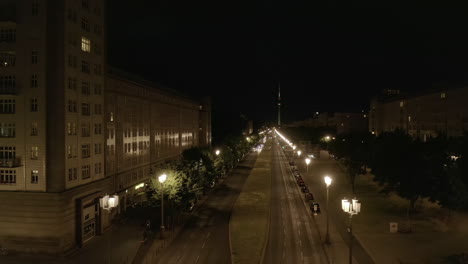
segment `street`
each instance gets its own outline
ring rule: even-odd
[[[273,148],[272,187],[272,194],[269,239],[265,254],[264,263],[327,263],[327,259],[320,241],[319,234],[315,226],[310,213],[310,209],[306,206],[302,198],[303,194],[300,190],[291,172],[289,165],[287,164],[288,160],[284,155],[279,145],[275,144]]]
[[[231,210],[239,194],[246,179],[255,163],[257,154],[252,153],[232,171],[230,175],[218,186],[208,196],[204,203],[199,206],[195,211],[193,216],[169,246],[163,250],[163,253],[155,258],[159,264],[180,263],[231,263],[231,258],[229,244],[229,233],[228,228]]]

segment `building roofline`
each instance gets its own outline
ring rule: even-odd
[[[376,99],[380,102],[384,102],[385,103],[403,100],[410,99],[431,94],[443,92],[448,92],[468,88],[468,86],[464,85],[462,86],[447,88],[432,88],[427,90],[408,93],[402,93],[397,95],[391,96],[386,97],[385,95],[378,95],[373,97],[372,99]]]
[[[148,80],[136,74],[124,71],[124,70],[108,65],[107,66],[107,70],[106,75],[111,77],[141,85],[160,91],[168,95],[175,96],[194,102],[201,103],[201,99],[191,97],[184,93],[179,91]]]

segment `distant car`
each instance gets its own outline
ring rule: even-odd
[[[319,203],[312,203],[310,206],[311,211],[315,214],[321,213],[320,208],[320,207]]]
[[[305,198],[307,201],[314,200],[314,197],[312,193],[308,192],[306,193],[305,194]]]
[[[295,164],[294,161],[289,161],[289,165],[292,166],[296,165]]]

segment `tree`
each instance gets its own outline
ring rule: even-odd
[[[168,162],[157,168],[155,173],[151,176],[150,181],[150,188],[153,192],[152,195],[152,199],[156,201],[160,201],[162,192],[164,196],[176,203],[180,203],[184,195],[183,193],[184,189],[183,185],[186,180],[186,176],[183,171],[179,170],[176,162]],[[160,183],[158,177],[163,174],[167,174],[167,180],[162,184]]]
[[[351,133],[338,136],[335,140],[331,141],[329,148],[332,153],[337,157],[343,160],[343,161],[348,173],[353,194],[355,191],[355,180],[357,175],[364,173],[364,168],[366,168],[370,162],[370,152],[371,148],[374,138],[371,134],[366,132],[367,133]]]

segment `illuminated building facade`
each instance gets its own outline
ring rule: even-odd
[[[106,68],[105,21],[105,0],[0,0],[0,200],[0,238],[1,246],[13,251],[36,253],[61,253],[82,245],[105,230],[114,214],[118,214],[122,207],[109,213],[99,207],[99,198],[106,194],[118,193],[148,179],[152,166],[165,159],[178,157],[183,149],[200,144],[211,144],[210,104],[189,99],[173,91],[131,79]],[[125,198],[119,205],[125,206]]]

